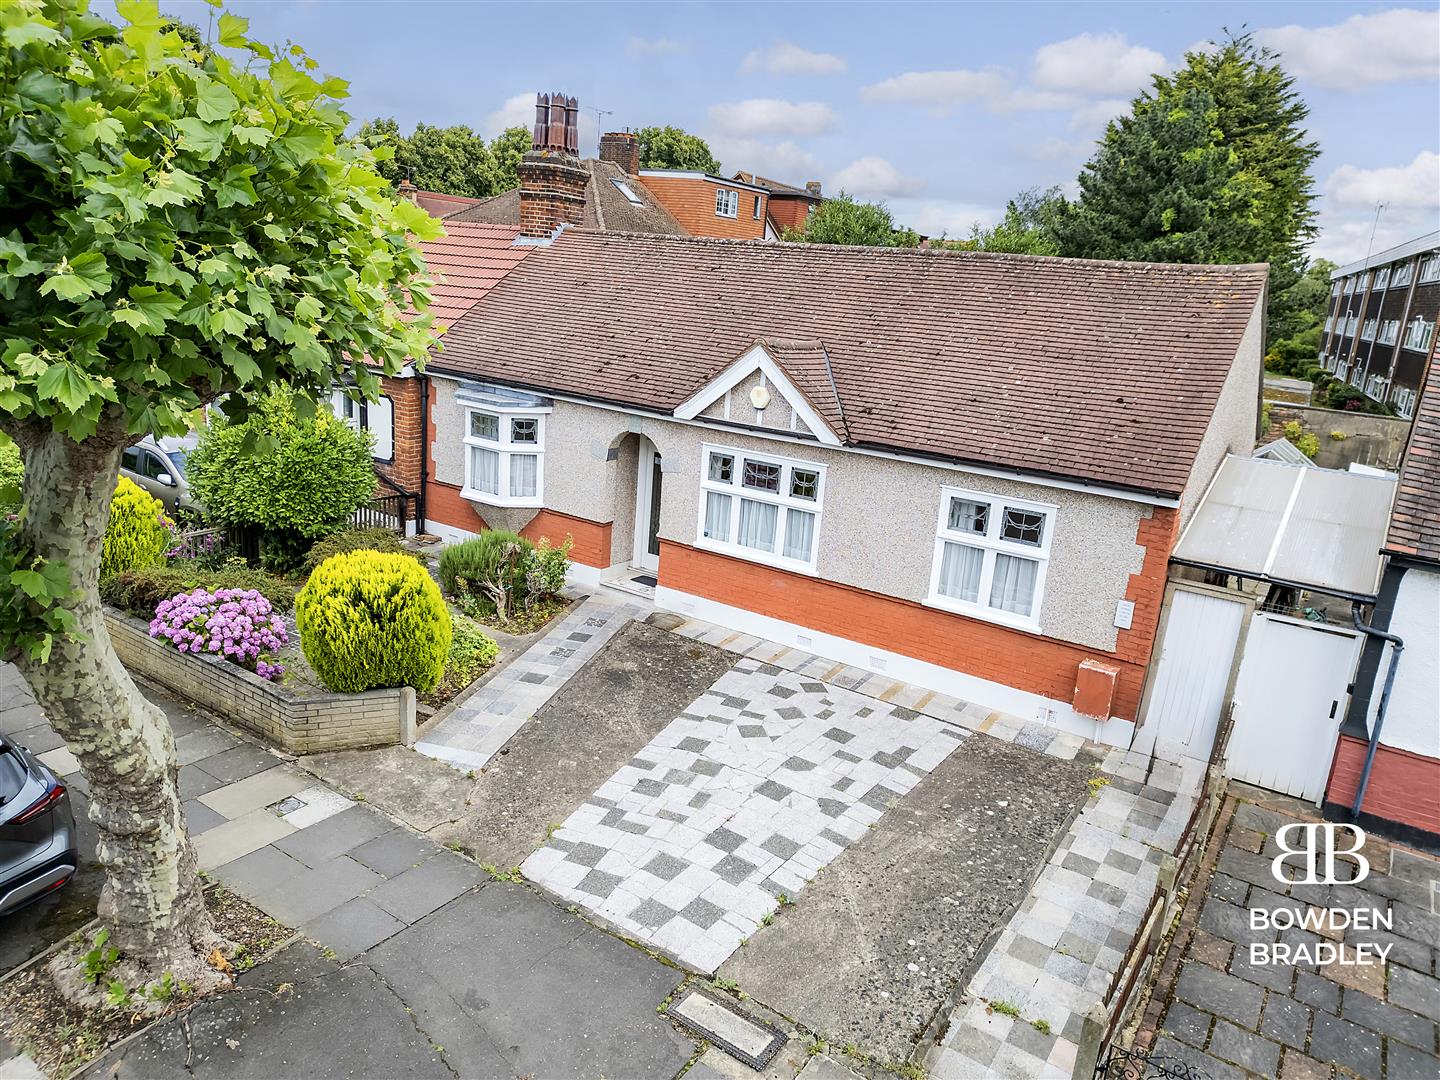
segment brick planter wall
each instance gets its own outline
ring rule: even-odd
[[[150,638],[146,622],[107,608],[104,616],[118,658],[132,671],[213,712],[289,753],[303,754],[413,743],[415,730],[416,691],[408,687],[375,690],[359,694],[327,694],[301,696],[279,687],[236,665],[205,654],[182,654],[168,643]]]

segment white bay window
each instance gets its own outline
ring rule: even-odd
[[[1056,507],[952,488],[943,488],[935,545],[929,605],[1029,629],[1037,630]]]
[[[759,454],[706,445],[702,452],[699,546],[786,568],[814,572],[820,520],[822,510],[824,469],[821,465],[765,454]]]
[[[465,434],[465,482],[463,496],[474,501],[497,506],[541,506],[543,495],[544,416],[541,410],[507,410],[467,407]]]

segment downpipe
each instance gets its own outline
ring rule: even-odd
[[[1399,636],[1379,630],[1364,623],[1361,617],[1361,603],[1355,602],[1352,607],[1353,624],[1356,630],[1370,637],[1390,643],[1393,648],[1368,745],[1365,759],[1351,811],[1351,821],[1358,820],[1377,750],[1390,696],[1398,667],[1404,648],[1404,642]]]

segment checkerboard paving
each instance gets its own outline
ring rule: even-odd
[[[752,659],[743,659],[596,791],[521,868],[528,877],[693,968],[711,973],[779,906],[779,896],[795,894],[969,736],[966,732],[900,705],[883,702]]]
[[[612,594],[587,597],[544,636],[471,695],[416,742],[414,749],[463,771],[483,768],[516,732],[540,708],[631,619],[644,616],[649,609],[644,603],[616,600]]]

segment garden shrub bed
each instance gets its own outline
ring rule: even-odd
[[[158,1015],[143,1015],[126,1006],[89,1009],[77,1006],[62,996],[42,960],[0,984],[0,1039],[28,1054],[49,1077],[65,1077],[101,1055],[109,1047],[171,1014],[189,1007],[195,999],[177,994],[165,1012]],[[218,885],[206,891],[205,899],[217,932],[240,947],[230,963],[237,974],[268,958],[269,952],[288,938],[291,931],[248,902]]]

